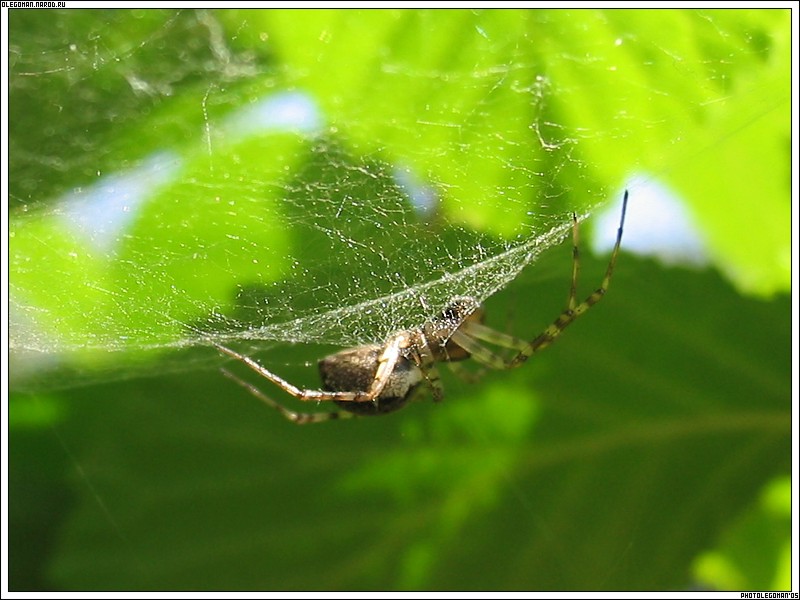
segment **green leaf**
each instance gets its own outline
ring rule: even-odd
[[[737,523],[726,532],[719,547],[700,556],[695,565],[698,580],[709,587],[720,589],[785,590],[791,588],[791,480],[787,477],[781,477],[769,483],[759,499],[758,503],[740,518]]]
[[[14,589],[583,589],[686,589],[699,581],[719,587],[770,587],[785,563],[785,520],[747,520],[767,482],[788,475],[791,459],[789,162],[789,10],[735,11],[291,11],[13,11],[9,14],[10,82],[9,175],[12,380],[16,386],[10,418],[10,587]],[[200,346],[211,332],[248,345],[263,363],[298,386],[318,387],[314,362],[339,343],[380,342],[390,331],[417,325],[449,297],[466,293],[486,298],[490,325],[530,340],[563,310],[572,271],[567,243],[515,276],[568,228],[567,215],[588,210],[636,176],[666,186],[689,208],[712,254],[708,271],[667,269],[623,251],[608,296],[551,348],[514,372],[492,373],[473,386],[443,372],[446,401],[418,403],[390,417],[295,428],[220,374],[217,352]],[[131,214],[106,229],[86,218],[87,194],[97,194],[109,215]],[[582,252],[581,288],[586,294],[600,283],[606,264]],[[303,409],[240,365],[227,365],[272,396]],[[738,544],[764,548],[757,560],[729,548]]]
[[[390,417],[300,427],[290,424],[215,372],[96,387],[62,395],[70,418],[58,430],[75,461],[71,486],[81,498],[76,510],[67,512],[47,581],[61,589],[395,589],[675,589],[690,586],[693,558],[711,546],[772,476],[789,471],[791,430],[788,300],[765,302],[741,299],[714,275],[664,271],[625,255],[608,297],[544,354],[515,371],[488,375],[483,386],[472,386],[445,374],[447,397],[441,405],[424,401]],[[517,334],[539,331],[558,310],[567,280],[535,285],[526,276],[489,305],[495,323],[510,312]],[[314,385],[312,369],[281,368],[279,373],[302,385]],[[600,275],[597,262],[584,278],[588,286]],[[264,382],[257,384],[273,396],[294,405]],[[565,247],[558,257],[567,271],[569,255]],[[537,298],[535,310],[527,310],[527,298]]]

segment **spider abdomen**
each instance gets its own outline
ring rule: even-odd
[[[325,391],[344,392],[367,392],[373,384],[383,347],[378,344],[345,350],[329,356],[319,361],[319,370]],[[423,378],[419,368],[406,358],[400,357],[382,392],[374,401],[334,401],[338,406],[350,412],[360,415],[376,415],[392,412],[403,407]]]

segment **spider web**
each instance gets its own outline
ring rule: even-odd
[[[207,345],[210,337],[256,350],[292,342],[352,345],[382,341],[393,332],[426,322],[457,295],[485,301],[568,233],[573,210],[583,216],[621,184],[625,172],[588,168],[599,142],[607,149],[627,144],[643,121],[613,106],[606,126],[582,127],[582,116],[567,110],[562,99],[584,93],[585,84],[549,74],[577,62],[585,72],[603,75],[627,57],[619,48],[638,40],[629,33],[591,41],[595,64],[533,37],[563,18],[559,13],[388,12],[194,11],[101,12],[79,11],[58,15],[55,31],[42,13],[10,13],[11,348],[23,373],[57,362],[85,372],[60,381],[71,385],[88,371],[132,377],[143,354]],[[209,360],[206,355],[179,358],[181,369]],[[663,92],[651,81],[642,94],[655,97]]]
[[[341,346],[382,341],[392,332],[423,323],[457,295],[486,300],[523,273],[539,276],[542,255],[569,234],[572,210],[582,218],[619,192],[632,172],[670,188],[683,177],[745,213],[750,205],[725,192],[725,182],[762,201],[745,225],[781,241],[759,222],[780,178],[755,174],[740,143],[713,169],[703,169],[711,142],[731,138],[741,122],[725,119],[724,105],[746,123],[774,107],[773,88],[746,74],[769,64],[768,12],[593,12],[357,12],[117,11],[10,11],[10,340],[16,389],[35,390],[207,367],[223,360],[207,343],[210,337],[258,357],[267,366],[314,375],[303,363],[321,355],[317,343]],[[624,578],[631,549],[666,540],[669,556],[696,552],[690,525],[738,507],[748,472],[762,477],[783,465],[784,447],[732,431],[730,445],[709,443],[719,430],[706,426],[721,412],[745,423],[775,371],[771,352],[758,353],[742,384],[725,366],[699,371],[684,336],[660,335],[677,323],[689,329],[701,303],[725,288],[702,279],[684,296],[686,277],[670,277],[656,287],[658,301],[632,313],[637,350],[657,349],[638,377],[626,367],[608,375],[608,361],[566,361],[550,419],[541,422],[530,379],[511,381],[471,403],[447,402],[433,419],[436,462],[411,424],[399,432],[412,443],[393,445],[385,434],[321,437],[315,447],[302,431],[283,434],[278,419],[249,419],[227,405],[196,398],[217,375],[150,382],[63,395],[80,407],[55,433],[101,515],[86,506],[58,527],[55,587],[146,585],[174,588],[229,574],[185,558],[197,548],[224,549],[225,564],[240,563],[249,575],[308,584],[307,564],[327,565],[341,587],[342,567],[359,570],[358,587],[374,587],[375,557],[406,572],[403,587],[422,588],[434,581],[458,581],[492,555],[512,587],[531,575],[542,589],[569,579],[642,589],[676,561],[644,561],[658,570],[631,563],[632,579]],[[441,556],[473,533],[468,521],[491,510],[507,485],[524,480],[516,493],[524,507],[497,504],[504,520],[489,523],[498,552],[484,552],[448,573],[436,559],[418,569],[420,556]],[[746,335],[727,326],[751,307],[737,302],[689,341],[710,356],[720,347],[748,356],[775,321],[759,316],[745,319]],[[318,534],[338,517],[353,533],[364,527],[413,538],[407,552],[395,543],[368,546],[357,562]],[[617,507],[604,522],[629,522],[638,497],[651,512],[635,518],[642,534],[624,528],[585,551],[586,523],[596,523],[597,506]],[[789,390],[773,383],[755,428],[783,434],[783,416],[768,412]],[[645,184],[626,185],[632,192],[624,245],[629,252]],[[395,488],[405,511],[379,501],[371,522],[364,495]],[[58,473],[37,448],[30,467],[15,470],[27,487],[33,473]],[[676,497],[696,498],[705,484],[708,509],[689,521]],[[322,502],[342,480],[353,489],[354,503]],[[553,283],[566,295],[570,271],[566,247]],[[659,479],[614,443],[662,466]],[[58,420],[62,404],[36,397],[46,418]],[[615,382],[602,399],[589,387],[603,376]],[[585,360],[606,343],[602,331],[581,352]],[[670,384],[703,373],[688,394]],[[221,488],[236,520],[220,515]],[[622,368],[639,362],[636,350],[626,350]],[[759,257],[743,236],[733,236],[745,253]],[[612,452],[598,456],[596,441],[611,440]],[[271,549],[261,552],[260,528],[267,529]],[[393,525],[381,510],[388,506],[403,518]],[[405,514],[427,515],[415,529]],[[698,460],[698,448],[711,450],[713,459]],[[200,497],[210,512],[192,513]],[[139,563],[155,566],[143,579]],[[109,525],[119,540],[104,540]],[[772,149],[755,143],[763,159]],[[651,447],[639,443],[656,431]],[[612,232],[620,214],[611,209]]]

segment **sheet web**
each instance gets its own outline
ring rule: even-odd
[[[330,347],[379,342],[393,332],[422,324],[458,295],[487,300],[524,271],[540,273],[565,300],[570,276],[568,247],[560,248],[552,272],[540,258],[569,235],[572,210],[584,217],[615,193],[631,164],[657,174],[717,152],[714,142],[738,132],[735,123],[714,129],[713,111],[737,93],[736,67],[763,60],[757,48],[725,42],[750,32],[759,13],[655,11],[365,13],[369,18],[399,14],[397,28],[361,27],[345,41],[346,17],[310,11],[295,23],[271,23],[278,13],[18,11],[10,13],[10,328],[12,389],[28,391],[208,368],[207,376],[65,393],[77,410],[36,398],[68,458],[41,469],[50,445],[32,445],[27,430],[16,458],[59,480],[32,483],[49,494],[74,483],[68,463],[86,489],[53,519],[59,534],[46,570],[56,587],[184,587],[216,575],[224,588],[231,556],[255,581],[307,582],[308,543],[292,554],[291,541],[318,539],[322,585],[341,586],[349,575],[357,587],[385,585],[419,589],[448,581],[447,565],[464,565],[459,541],[497,513],[524,544],[506,553],[509,558],[546,556],[533,587],[552,588],[584,571],[586,585],[664,580],[663,573],[628,569],[629,549],[670,529],[668,517],[638,537],[626,530],[576,564],[563,539],[582,549],[586,533],[579,525],[564,538],[563,487],[549,485],[554,455],[564,473],[573,523],[592,522],[597,489],[611,493],[602,504],[624,508],[612,521],[629,520],[629,487],[606,484],[639,479],[644,487],[632,497],[652,498],[653,478],[625,457],[644,440],[639,425],[671,408],[673,386],[633,411],[603,411],[624,405],[625,387],[601,386],[615,352],[637,347],[583,346],[581,357],[552,372],[553,407],[530,397],[536,386],[504,376],[498,389],[437,408],[424,423],[409,414],[398,445],[383,435],[334,437],[349,453],[316,452],[304,432],[284,430],[280,419],[242,419],[243,411],[263,409],[248,397],[232,410],[227,394],[245,393],[217,372],[224,358],[208,344],[211,337],[251,356],[296,385],[318,387],[312,362]],[[327,549],[331,531],[372,527],[360,499],[366,494],[405,506],[420,525],[410,529],[402,513],[395,526],[373,510],[390,543],[354,558]],[[697,464],[682,428],[667,423],[667,436],[655,436],[663,464]],[[702,388],[688,418],[690,438],[719,416],[713,384],[704,414]],[[308,59],[291,52],[308,46],[279,38],[307,25],[304,18],[320,21]],[[632,187],[624,250],[630,250],[641,195]],[[280,400],[286,396],[235,364],[235,371]],[[263,528],[277,553],[252,552]],[[598,464],[597,446],[613,440],[590,479],[581,463]],[[691,541],[676,560],[684,566],[697,555]],[[322,504],[308,490],[316,485],[335,500]],[[419,22],[449,16],[423,36]],[[220,495],[196,493],[224,488],[227,515],[220,513]],[[528,326],[506,329],[517,336],[540,331]],[[586,276],[580,284],[582,297],[598,279]],[[686,298],[663,322],[681,318]],[[494,310],[491,325],[504,329],[503,315]],[[752,171],[726,167],[723,179]],[[414,538],[405,551],[397,543],[406,532]],[[621,258],[618,282],[633,262]],[[669,468],[661,488],[673,492]],[[556,314],[542,310],[542,326]]]
[[[579,140],[548,111],[549,83],[521,50],[504,57],[502,64],[447,69],[439,64],[422,67],[403,55],[390,55],[362,85],[377,87],[358,111],[341,95],[327,103],[290,64],[270,60],[231,42],[230,23],[204,11],[148,17],[138,38],[120,40],[118,24],[94,18],[46,39],[35,24],[12,22],[12,114],[36,94],[45,100],[28,108],[35,109],[61,98],[63,132],[29,140],[17,129],[11,136],[11,349],[21,357],[88,357],[89,371],[133,377],[140,367],[119,357],[207,345],[210,337],[254,351],[287,343],[319,343],[346,346],[380,341],[394,332],[426,322],[458,295],[482,301],[504,287],[543,252],[569,235],[572,209],[585,216],[587,206],[602,198],[573,151]],[[179,358],[180,368],[191,368],[211,360],[208,354]],[[185,47],[179,60],[161,59],[164,48]],[[392,105],[390,92],[420,88],[419,96],[396,94]],[[402,105],[423,98],[429,105]]]

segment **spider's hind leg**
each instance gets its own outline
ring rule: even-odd
[[[268,406],[276,410],[284,417],[288,420],[298,424],[304,424],[321,422],[330,420],[352,418],[354,415],[350,412],[341,410],[335,411],[314,413],[312,412],[295,412],[285,407],[265,394],[255,386],[245,381],[229,371],[223,368],[221,370],[224,375],[245,389]]]

